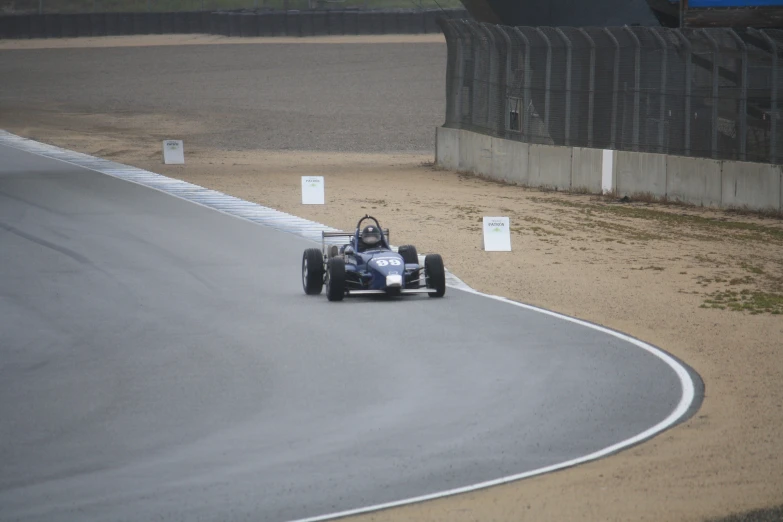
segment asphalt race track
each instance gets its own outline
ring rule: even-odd
[[[300,278],[301,252],[312,244],[298,237],[226,215],[151,189],[0,145],[0,520],[123,520],[286,521],[341,511],[462,487],[570,460],[629,439],[667,418],[682,399],[682,384],[673,369],[651,353],[603,332],[467,292],[449,289],[445,298],[351,299],[338,303],[303,295]]]

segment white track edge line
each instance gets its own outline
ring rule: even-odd
[[[630,343],[657,357],[673,369],[680,381],[682,389],[682,396],[676,407],[664,420],[634,436],[587,455],[552,465],[467,486],[406,499],[318,516],[293,520],[288,522],[321,522],[383,510],[475,491],[552,472],[596,460],[644,441],[672,427],[688,412],[696,397],[695,385],[687,369],[674,358],[660,349],[626,334],[582,320],[538,307],[514,301],[504,297],[486,294],[470,288],[457,288],[464,291],[547,315],[593,329]]]
[[[473,289],[450,273],[452,280],[449,287],[547,315],[602,332],[634,345],[659,358],[673,370],[679,378],[683,394],[676,407],[664,420],[630,438],[584,456],[533,470],[467,486],[406,499],[312,517],[293,520],[289,522],[320,522],[383,510],[478,490],[556,471],[598,459],[646,440],[675,425],[688,411],[696,398],[695,385],[687,369],[677,360],[659,348],[628,335],[593,323],[531,305],[518,302],[504,297],[483,293]],[[127,178],[123,174],[137,173],[150,178],[186,184],[203,191],[213,197],[225,196],[236,202],[238,198],[223,195],[217,191],[141,169],[130,167],[119,172],[113,167],[111,172],[97,168],[93,164],[117,163],[34,141],[0,130],[0,144],[46,158],[56,160],[134,183],[199,205],[245,221],[261,224],[231,212],[190,199],[135,179]],[[272,211],[278,218],[288,216],[294,219],[303,219],[271,208],[247,202],[264,210]],[[87,165],[46,154],[46,150],[74,159],[86,159],[93,165]],[[320,223],[310,222],[324,230],[336,230]],[[296,235],[312,240],[310,236],[300,234],[294,231]]]

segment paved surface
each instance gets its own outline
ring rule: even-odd
[[[0,149],[0,520],[288,520],[401,499],[476,483],[568,460],[631,437],[667,417],[680,399],[680,384],[672,369],[650,354],[598,331],[453,289],[444,299],[352,300],[336,303],[302,294],[299,270],[302,249],[312,245],[300,238],[227,216],[143,187],[5,147]]]
[[[26,50],[0,51],[0,129],[12,122],[23,125],[42,109],[50,119],[50,111],[111,114],[121,120],[124,115],[147,114],[179,116],[208,127],[203,133],[186,128],[188,143],[230,150],[258,149],[363,152],[434,151],[434,128],[444,123],[446,54],[446,43],[386,44],[301,44],[229,45],[207,45],[118,48]],[[92,128],[93,133],[113,132],[111,128]],[[159,130],[153,127],[146,130],[153,134]]]

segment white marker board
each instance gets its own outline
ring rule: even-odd
[[[163,148],[164,164],[184,164],[184,146],[182,140],[163,140]]]
[[[511,251],[510,230],[510,221],[508,217],[483,217],[484,251]]]
[[[302,176],[302,204],[325,204],[324,191],[324,176]]]
[[[608,193],[612,192],[614,184],[613,180],[614,164],[614,150],[603,150],[602,159],[602,193]]]

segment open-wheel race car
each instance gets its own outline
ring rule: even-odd
[[[322,232],[322,248],[309,248],[304,251],[302,262],[302,280],[305,293],[309,295],[320,295],[325,284],[329,301],[340,301],[346,296],[376,294],[392,295],[427,294],[431,297],[442,297],[445,292],[445,270],[441,256],[437,254],[425,255],[424,264],[420,265],[417,250],[413,245],[400,246],[396,252],[389,246],[389,231],[382,228],[376,218],[366,215],[358,221],[355,232]]]

